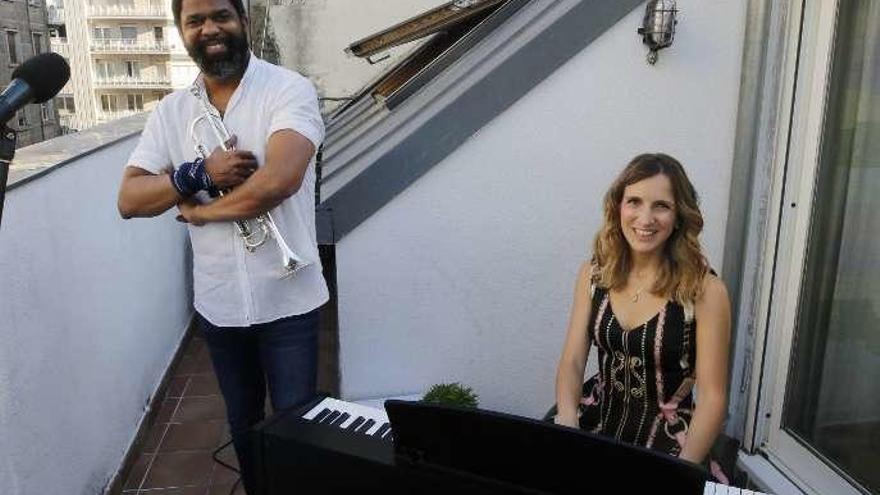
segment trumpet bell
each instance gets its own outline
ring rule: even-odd
[[[293,276],[311,263],[307,262],[303,260],[299,260],[292,258],[287,258],[283,260],[283,272],[281,278],[285,279]]]

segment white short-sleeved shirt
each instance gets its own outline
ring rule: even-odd
[[[269,240],[253,253],[247,252],[233,222],[214,222],[200,227],[188,226],[194,254],[194,302],[196,310],[215,326],[245,326],[309,312],[328,301],[328,290],[323,278],[316,241],[314,203],[315,165],[314,156],[309,164],[299,191],[270,212],[285,241],[300,256],[312,263],[294,276],[282,279],[281,257],[274,241]],[[309,139],[317,149],[324,137],[324,125],[319,111],[316,91],[309,80],[294,72],[268,63],[251,54],[247,69],[227,106],[223,121],[230,133],[237,136],[236,148],[253,152],[260,166],[264,165],[267,140],[276,130],[291,129]],[[166,96],[150,115],[139,142],[128,163],[153,173],[194,160],[197,155],[190,133],[190,125],[201,111],[197,100],[186,87]],[[197,133],[210,150],[218,144],[204,126]],[[199,192],[197,198],[202,202],[212,201],[205,192]],[[197,83],[204,86],[200,77]]]

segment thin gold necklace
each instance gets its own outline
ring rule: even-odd
[[[630,298],[630,299],[632,303],[636,303],[639,301],[641,293],[643,292],[646,287],[648,287],[649,283],[645,282],[640,286]]]
[[[640,296],[646,285],[642,285],[644,286],[639,287],[635,293],[630,298],[633,303],[637,303],[639,300]]]

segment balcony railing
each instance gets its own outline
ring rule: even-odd
[[[168,17],[168,12],[165,7],[153,5],[151,6],[132,6],[110,5],[92,5],[88,7],[88,13],[89,17],[96,18],[164,18]]]
[[[49,6],[47,10],[48,16],[48,24],[53,25],[58,25],[65,24],[65,20],[64,9],[54,6]]]
[[[152,41],[122,38],[99,38],[91,40],[91,50],[97,52],[105,53],[112,52],[135,53],[163,53],[169,51],[169,45],[164,41]]]
[[[50,40],[50,50],[61,55],[66,58],[69,58],[69,46],[67,38],[53,37]]]
[[[120,111],[99,112],[98,117],[98,122],[106,122],[134,115],[145,112],[145,110],[118,110]]]
[[[171,87],[171,81],[167,77],[161,78],[130,77],[126,76],[104,77],[96,76],[95,82],[95,86],[102,89],[125,88],[154,89],[163,89]]]
[[[73,127],[74,114],[68,113],[59,113],[59,123],[61,127],[69,129]]]

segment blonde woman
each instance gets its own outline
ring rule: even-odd
[[[659,450],[695,463],[703,463],[719,433],[726,413],[730,327],[730,303],[724,283],[711,272],[698,240],[703,224],[695,190],[678,161],[665,154],[642,154],[633,159],[612,184],[604,199],[604,223],[595,238],[593,259],[583,264],[578,274],[569,325],[556,379],[557,423],[602,434],[624,442]],[[584,369],[591,346],[597,347],[599,371],[584,384]],[[694,388],[698,389],[698,403],[694,396]]]

